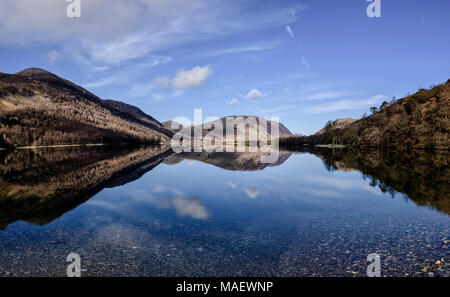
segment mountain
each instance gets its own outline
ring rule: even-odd
[[[171,120],[160,123],[167,129],[170,130],[175,133],[180,131],[183,127],[183,125],[175,121],[174,121]],[[172,124],[176,124],[178,128],[177,129],[173,128],[172,129]]]
[[[234,115],[221,118],[214,121],[208,122],[203,124],[202,131],[202,137],[204,137],[213,131],[218,133],[217,138],[222,139],[223,135],[226,135],[227,127],[227,119],[230,119],[234,121],[238,118],[242,118],[246,125],[246,126],[235,125],[232,127],[235,136],[240,135],[246,137],[242,140],[250,140],[250,136],[257,138],[259,130],[259,117],[255,116],[245,115],[238,116]],[[279,136],[284,137],[293,136],[293,133],[286,127],[281,123],[277,123],[279,126]],[[181,130],[181,133],[186,134],[190,134],[193,138],[194,134],[194,127],[186,127],[183,129],[178,129],[178,131],[172,130],[174,132],[178,132]],[[268,136],[268,139],[272,138],[273,134],[271,130],[272,122],[268,120],[266,128],[266,132]],[[169,128],[171,127],[172,121],[163,122],[164,127]],[[240,140],[237,136],[236,139]],[[222,130],[219,128],[222,127]]]
[[[160,132],[168,137],[172,137],[173,133],[168,129],[164,127],[162,123],[158,122],[157,120],[143,112],[143,111],[136,107],[119,101],[111,100],[113,99],[103,100],[104,106],[111,110],[115,110],[131,118],[130,120],[139,121],[137,122],[143,123],[153,129]]]
[[[302,137],[296,140],[286,139],[285,143],[309,144],[313,145],[322,144],[339,144],[351,146],[366,147],[424,148],[449,149],[450,145],[449,135],[450,127],[450,79],[447,82],[428,89],[421,89],[416,93],[395,101],[383,102],[379,108],[371,107],[372,115],[359,119],[342,119],[327,123],[326,127],[312,136]]]
[[[197,161],[213,165],[226,170],[241,171],[254,171],[263,170],[268,167],[275,167],[284,163],[293,154],[290,152],[280,152],[278,157],[273,163],[266,163],[262,162],[262,159],[265,154],[260,152],[250,153],[252,152],[215,152],[211,153],[205,152],[198,153],[192,152],[183,152],[181,153],[175,153],[164,159],[164,163],[170,165],[174,165],[179,163],[184,160],[188,160]]]
[[[114,143],[153,143],[169,141],[173,133],[153,118],[135,107],[124,103],[112,100],[103,100],[81,87],[71,82],[45,70],[37,68],[29,68],[14,74],[8,74],[0,73],[0,147],[11,147],[65,144]]]
[[[360,119],[347,118],[343,118],[341,119],[337,119],[333,122],[329,122],[324,128],[315,133],[315,135],[321,135],[325,133],[331,127],[334,129],[343,129],[350,125],[351,124],[359,120]]]
[[[255,116],[247,115],[234,115],[232,116],[227,116],[212,122],[206,123],[203,125],[208,125],[221,124],[225,133],[226,131],[227,125],[227,118],[232,118],[230,119],[236,120],[236,118],[241,118],[245,121],[249,123],[249,127],[244,129],[248,130],[245,134],[248,140],[249,132],[253,134],[258,131],[259,117]],[[291,136],[294,134],[281,123],[277,123],[279,126],[279,136]],[[272,122],[268,120],[267,123],[267,132],[269,136],[272,134],[271,128]],[[207,134],[212,129],[204,129],[204,134]],[[237,135],[239,131],[238,130],[240,127],[234,129],[235,135]],[[243,133],[243,131],[240,132]]]

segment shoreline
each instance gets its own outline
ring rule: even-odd
[[[34,146],[29,146],[17,147],[14,149],[21,149],[19,150],[26,149],[30,149],[49,148],[55,148],[74,147],[80,147],[85,146],[89,147],[96,146],[104,146],[109,144],[103,143],[96,143],[94,144],[68,144],[52,145]]]
[[[315,147],[328,148],[347,148],[347,145],[341,145],[325,144],[327,145],[323,144],[318,144],[320,145],[315,145]]]
[[[5,150],[21,150],[32,149],[51,148],[59,148],[80,147],[96,147],[100,146],[119,145],[128,145],[133,143],[90,143],[88,144],[60,144],[48,145],[28,146],[14,147],[0,148],[0,151]],[[138,145],[142,145],[139,142]]]

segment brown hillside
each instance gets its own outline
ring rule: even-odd
[[[320,135],[325,133],[329,127],[327,126],[332,125],[333,130],[334,129],[341,129],[345,128],[351,124],[357,121],[358,121],[358,119],[348,118],[341,118],[343,119],[338,119],[333,122],[329,123],[328,124],[328,125],[319,131],[314,134],[316,135]]]
[[[371,147],[423,148],[450,149],[449,137],[450,123],[450,79],[445,83],[428,89],[421,89],[414,94],[390,103],[385,102],[378,108],[372,108],[373,114],[342,127],[333,122],[327,125],[321,132],[309,137],[305,137],[302,142],[312,144],[341,144],[354,146]]]
[[[138,109],[126,104],[110,100],[103,100],[79,86],[42,69],[30,68],[15,74],[8,74],[0,73],[0,147],[9,147],[43,145],[67,144],[106,143],[147,143],[163,141],[167,141],[173,133],[165,128],[158,122]]]

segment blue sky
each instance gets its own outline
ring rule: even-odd
[[[359,117],[370,108],[393,96],[399,98],[422,87],[443,82],[450,78],[450,34],[450,2],[446,0],[381,0],[381,18],[368,18],[366,8],[370,3],[363,0],[255,1],[185,0],[81,0],[81,18],[68,18],[65,13],[68,2],[61,0],[16,0],[3,2],[0,14],[0,72],[13,73],[29,67],[42,67],[87,88],[102,98],[120,100],[137,106],[160,121],[170,120],[181,115],[193,119],[193,108],[203,108],[203,117],[246,114],[268,117],[277,116],[292,132],[310,134],[320,129],[328,120],[345,117]]]

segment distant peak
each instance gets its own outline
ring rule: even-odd
[[[31,67],[32,68],[27,68],[21,71],[16,73],[18,75],[37,74],[50,74],[52,73],[48,71],[41,68]]]
[[[49,78],[47,77],[57,78],[58,76],[46,70],[39,68],[28,68],[16,73],[16,75],[26,76],[34,78]]]

